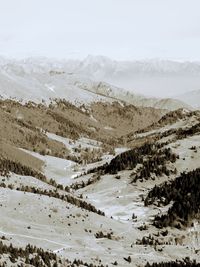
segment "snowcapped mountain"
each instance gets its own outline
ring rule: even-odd
[[[118,61],[102,56],[93,56],[89,55],[82,61],[80,61],[80,64],[79,69],[83,68],[81,69],[88,71],[93,71],[93,75],[95,70],[99,70],[101,67],[103,73],[103,69],[107,69],[114,70],[117,72],[123,72],[128,71],[134,73],[138,72],[142,73],[183,73],[187,72],[195,74],[200,72],[200,63],[198,62],[181,62],[169,60],[154,59],[137,61]]]
[[[176,94],[182,94],[182,92],[199,89],[200,77],[200,62],[181,62],[166,60],[154,60],[132,61],[117,61],[104,57],[99,57],[88,56],[85,60],[81,61],[73,71],[77,73],[81,73],[90,77],[94,80],[107,82],[118,87],[124,88],[136,93],[153,96],[168,97],[174,96]]]
[[[159,266],[163,266],[176,258],[178,266],[198,266],[200,234],[199,214],[200,166],[200,111],[189,111],[185,103],[178,100],[167,98],[148,98],[111,84],[96,77],[103,73],[114,72],[116,62],[111,66],[105,58],[97,58],[91,64],[75,61],[65,62],[41,59],[18,61],[0,59],[0,94],[4,98],[10,97],[38,102],[52,98],[63,98],[78,105],[71,105],[67,101],[59,100],[49,105],[33,103],[21,103],[8,99],[0,101],[0,216],[1,220],[0,227],[0,266],[100,266],[156,266],[147,264],[154,261],[162,262]],[[186,107],[172,112],[151,108],[139,108],[134,106],[147,106],[171,110]],[[77,107],[80,103],[90,103],[95,101],[106,101],[83,106]],[[127,105],[114,101],[121,100],[135,105]],[[190,265],[189,259],[194,260]],[[181,265],[181,260],[186,257]]]
[[[154,97],[148,98],[141,94],[135,93],[131,90],[121,88],[126,88],[125,84],[121,81],[124,86],[117,86],[118,82],[121,78],[134,81],[133,82],[137,81],[138,77],[143,81],[143,73],[148,74],[148,78],[153,73],[174,71],[178,72],[177,68],[188,68],[175,64],[174,70],[171,62],[166,63],[156,62],[147,63],[141,62],[121,62],[113,61],[105,57],[94,57],[88,56],[85,60],[81,61],[75,60],[63,61],[59,61],[43,58],[27,59],[19,61],[0,58],[0,96],[4,98],[14,98],[39,102],[43,100],[47,101],[51,98],[64,98],[71,102],[80,104],[85,103],[89,103],[95,101],[106,101],[121,100],[137,106],[152,107],[172,110],[180,108],[191,108],[181,101],[169,98],[165,98],[159,99]]]
[[[69,101],[75,103],[85,103],[103,100],[110,101],[104,97],[82,89],[75,85],[76,75],[73,75],[73,79],[71,76],[71,73],[67,73],[61,62],[53,62],[39,59],[32,61],[29,58],[28,60],[19,62],[15,61],[1,61],[0,66],[0,96],[3,98],[15,98],[19,100],[31,100],[36,102],[40,102],[43,100],[47,101],[51,98],[65,98]],[[79,76],[79,79],[82,79],[84,82],[84,77]]]

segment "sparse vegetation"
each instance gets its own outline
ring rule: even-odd
[[[53,190],[45,190],[34,187],[26,186],[20,186],[22,187],[17,187],[16,190],[24,192],[32,193],[36,194],[43,195],[59,199],[63,201],[65,201],[71,204],[81,208],[87,210],[91,212],[97,213],[98,215],[105,216],[104,212],[101,211],[96,209],[92,204],[88,203],[87,202],[77,198],[72,195],[68,194],[63,194],[57,191],[57,189]],[[1,183],[0,186],[5,188],[7,187],[11,189],[11,190],[14,189],[14,185],[11,184],[6,186],[6,184],[5,183]]]

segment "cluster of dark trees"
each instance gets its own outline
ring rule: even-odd
[[[200,210],[200,168],[199,168],[187,173],[181,173],[181,175],[174,180],[170,182],[166,182],[160,186],[155,186],[148,194],[144,202],[146,206],[155,203],[156,200],[159,205],[168,205],[172,200],[173,202],[172,206],[168,210],[167,214],[159,216],[159,215],[155,217],[154,224],[155,226],[160,228],[170,226],[174,226],[180,229],[182,225],[187,225],[190,220],[198,214],[199,214]]]
[[[138,148],[133,149],[122,153],[111,160],[109,164],[107,163],[102,166],[96,168],[88,171],[89,173],[93,172],[97,172],[101,174],[116,174],[120,171],[125,170],[131,170],[135,168],[137,164],[141,164],[142,166],[139,171],[135,174],[132,182],[136,182],[139,179],[146,179],[146,180],[150,178],[152,173],[158,176],[164,174],[168,175],[172,172],[166,168],[166,163],[170,161],[174,163],[176,161],[177,157],[171,150],[170,148],[166,148],[162,149],[165,143],[160,144],[159,142],[154,144],[150,143],[146,143]]]
[[[34,177],[48,184],[53,186],[58,189],[68,192],[70,191],[70,188],[68,186],[64,187],[60,184],[57,184],[55,180],[53,179],[47,180],[46,176],[39,172],[30,168],[30,167],[23,165],[19,162],[16,162],[8,159],[2,158],[0,158],[0,175],[3,176],[8,177],[10,172],[12,172],[19,175],[30,176]]]
[[[7,177],[9,177],[9,171],[2,167],[1,162],[0,165],[0,176]],[[0,159],[0,161],[1,161],[1,160]]]
[[[44,182],[47,182],[46,176],[41,173],[32,169],[31,168],[21,164],[20,162],[16,162],[8,159],[2,158],[0,158],[0,175],[1,173],[3,177],[3,172],[7,177],[9,174],[9,172],[12,172],[19,175],[30,176],[31,176],[35,177]]]
[[[108,265],[106,265],[106,266],[100,263],[99,265],[94,264],[90,263],[83,262],[82,260],[76,260],[76,259],[69,265],[67,266],[70,267],[77,267],[75,266],[80,267],[78,266],[82,267],[80,266],[93,267],[108,267]],[[100,261],[101,263],[101,260]]]
[[[159,121],[152,124],[146,128],[136,132],[137,133],[143,133],[148,131],[159,127],[159,128],[166,125],[175,123],[176,122],[179,120],[186,118],[188,118],[194,116],[199,116],[199,111],[193,111],[188,113],[184,113],[182,109],[177,109],[179,110],[171,111],[167,113],[163,116],[161,118]]]
[[[192,136],[197,133],[200,133],[200,123],[196,124],[192,126],[189,128],[183,129],[179,129],[177,132],[177,137],[178,139],[182,139],[188,137],[188,136]]]
[[[95,183],[101,179],[101,176],[97,174],[98,175],[94,175],[86,181],[77,182],[71,185],[70,187],[75,190],[77,190],[81,188],[83,188],[90,185]]]
[[[187,116],[183,113],[181,109],[177,109],[179,110],[171,111],[162,116],[160,120],[152,124],[144,129],[142,129],[136,132],[137,133],[143,133],[159,127],[159,128],[168,124],[170,124],[174,123],[178,120],[182,119]]]
[[[148,155],[152,155],[155,154],[155,150],[161,148],[162,145],[158,144],[152,145],[154,144],[146,143],[145,144],[141,146],[141,147],[126,151],[118,155],[113,159],[111,161],[109,164],[107,163],[102,166],[90,170],[90,172],[95,172],[97,171],[103,174],[108,174],[106,173],[113,174],[117,174],[117,172],[128,169],[130,170],[134,169],[137,165],[138,163],[142,164],[143,162],[144,156]]]
[[[137,169],[137,174],[133,174],[133,179],[132,181],[133,183],[137,181],[138,180],[143,181],[143,179],[148,180],[151,176],[151,174],[155,174],[156,176],[160,176],[163,174],[164,174],[168,176],[172,173],[176,172],[176,168],[175,170],[169,170],[166,165],[167,162],[171,162],[173,163],[176,161],[177,157],[177,155],[173,153],[172,152],[170,148],[164,148],[166,149],[161,149],[157,151],[157,153],[151,156],[146,158],[147,159],[143,161],[143,163],[142,167],[138,170]]]
[[[112,239],[113,232],[108,233],[104,233],[101,231],[100,231],[96,233],[95,236],[97,239],[103,238]]]
[[[23,259],[25,264],[29,264],[34,266],[43,267],[47,267],[45,266],[52,267],[57,267],[59,259],[58,259],[56,254],[46,251],[40,248],[38,248],[29,244],[23,249],[24,248],[17,248],[12,246],[14,245],[10,244],[9,246],[4,244],[1,240],[0,243],[0,255],[7,254],[9,255],[10,262],[14,264],[18,259],[21,260]],[[8,266],[4,264],[3,264],[0,266]],[[25,266],[22,263],[21,266]]]
[[[90,263],[83,262],[82,260],[76,259],[72,262],[70,260],[66,259],[64,261],[57,257],[57,255],[53,253],[48,251],[44,251],[42,248],[38,248],[29,244],[24,248],[19,248],[13,247],[13,245],[12,244],[8,245],[4,244],[1,240],[0,243],[0,255],[9,255],[9,258],[12,264],[16,263],[19,259],[20,263],[17,266],[21,267],[29,265],[37,267],[56,267],[60,266],[73,267],[83,266],[90,267],[108,267],[101,264],[97,265]],[[0,267],[6,267],[7,263],[5,261],[4,263],[0,263]]]
[[[175,123],[177,121],[186,117],[188,115],[183,112],[182,113],[182,109],[178,109],[178,110],[168,112],[168,113],[163,116],[162,117],[158,122],[157,125],[162,126],[169,124]]]
[[[167,245],[170,243],[164,242],[156,238],[149,234],[149,236],[145,236],[141,239],[137,239],[136,244],[139,245],[146,245],[144,246],[148,245],[150,246],[165,245],[163,244]]]
[[[191,260],[187,258],[181,261],[178,261],[177,259],[177,261],[163,262],[150,264],[149,262],[144,266],[147,267],[200,267],[200,263],[198,263],[194,260],[195,261],[191,261]]]
[[[0,187],[6,188],[7,187],[12,190],[14,187],[12,184],[10,184],[7,186],[3,181],[1,184],[0,182]]]
[[[64,187],[62,184],[57,184],[55,180],[51,178],[47,183],[48,183],[48,184],[53,186],[57,189],[63,190],[67,192],[70,192],[70,188],[67,186]]]

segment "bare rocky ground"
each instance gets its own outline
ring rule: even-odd
[[[19,248],[24,248],[29,244],[41,248],[45,251],[50,251],[57,255],[57,266],[109,266],[143,266],[147,263],[176,260],[188,257],[199,261],[200,255],[200,226],[198,216],[192,218],[188,226],[180,229],[169,226],[163,229],[159,229],[152,225],[155,216],[159,214],[165,214],[172,203],[167,206],[144,205],[144,199],[153,187],[166,181],[173,180],[181,173],[190,171],[200,167],[200,133],[198,129],[188,135],[179,134],[179,130],[185,130],[199,124],[200,120],[199,113],[180,110],[160,118],[165,113],[158,110],[148,109],[141,109],[116,103],[97,103],[79,108],[69,104],[60,102],[51,106],[31,104],[24,105],[8,100],[0,103],[1,126],[0,131],[0,160],[10,160],[5,169],[13,170],[5,174],[1,165],[0,182],[0,240],[4,244]],[[94,168],[104,165],[125,151],[139,147],[146,142],[165,143],[163,148],[171,148],[172,152],[179,156],[175,162],[166,161],[166,168],[177,172],[158,175],[150,174],[148,179],[141,179],[133,183],[133,172],[137,173],[140,165],[132,169],[126,168],[114,174],[90,172]],[[9,252],[0,254],[0,263],[4,266],[56,266],[53,259],[49,264],[40,258],[43,265],[37,265],[33,262],[26,262],[26,258],[21,256],[12,261]],[[152,244],[144,243],[145,238],[149,240],[149,235],[157,241]],[[96,211],[84,204],[80,206],[80,201],[88,203],[95,207]],[[98,214],[97,210],[104,212],[105,216]],[[72,263],[75,259],[83,261]]]

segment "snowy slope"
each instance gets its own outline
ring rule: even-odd
[[[99,57],[95,58],[88,58],[82,62],[78,61],[57,61],[43,58],[29,59],[17,61],[0,58],[0,96],[7,99],[8,97],[39,102],[43,100],[47,101],[51,98],[64,98],[71,102],[79,104],[88,103],[95,101],[105,101],[122,100],[128,103],[138,106],[161,108],[172,110],[180,108],[191,108],[179,100],[169,99],[147,98],[142,95],[133,93],[133,92],[110,84],[106,81],[108,77],[114,77],[118,79],[121,76],[120,71],[131,73],[131,71],[137,71],[136,66],[128,70],[129,64],[115,62],[103,57]],[[142,65],[141,70],[145,71],[149,71],[148,67]]]
[[[187,91],[199,89],[200,75],[200,62],[181,62],[166,60],[159,60],[127,61],[115,61],[105,57],[99,57],[89,56],[79,64],[74,71],[89,75],[95,80],[107,82],[119,87],[128,89],[132,92],[136,92],[142,94],[155,96],[168,97],[177,94],[181,94]]]
[[[53,75],[46,71],[41,71],[37,69],[37,72],[32,70],[28,73],[28,69],[24,69],[17,66],[17,69],[6,66],[6,67],[1,68],[0,77],[0,95],[4,98],[8,98],[8,97],[39,102],[42,100],[47,100],[51,98],[65,98],[69,101],[75,103],[75,102],[82,103],[86,103],[101,100],[109,100],[90,92],[86,92],[86,91],[79,88],[75,85],[73,80],[71,80],[70,75],[64,73],[59,75]]]
[[[170,148],[178,156],[176,162],[166,161],[166,167],[172,170],[176,168],[178,174],[170,173],[170,176],[164,174],[155,176],[151,173],[149,178],[132,183],[132,175],[143,163],[139,164],[135,168],[122,170],[115,174],[101,174],[97,180],[92,182],[93,173],[83,174],[87,170],[109,163],[115,156],[105,151],[100,161],[87,164],[80,164],[58,157],[47,155],[43,155],[27,150],[18,150],[26,157],[41,163],[41,170],[47,177],[46,181],[41,180],[34,176],[11,173],[9,177],[0,176],[0,219],[0,233],[2,237],[2,241],[17,247],[23,247],[28,244],[52,251],[63,258],[73,260],[78,259],[93,265],[98,266],[112,266],[116,265],[121,267],[132,266],[145,266],[146,262],[180,260],[186,257],[199,260],[200,223],[194,219],[190,225],[181,229],[171,227],[160,229],[153,226],[152,222],[155,216],[165,214],[170,205],[164,206],[151,205],[146,207],[143,200],[146,195],[155,185],[159,186],[163,182],[175,179],[179,173],[189,171],[200,167],[200,131],[180,139],[174,132],[161,137],[159,133],[166,133],[170,130],[186,129],[199,124],[200,116],[198,112],[189,112],[183,109],[180,116],[173,123],[165,118],[165,124],[158,128],[154,128],[147,132],[133,136],[132,142],[136,145],[138,140],[149,143],[153,134],[159,138],[156,142],[162,142],[165,148]],[[80,147],[98,147],[102,145],[98,140],[83,138],[73,141],[68,138],[47,132],[47,137],[61,142],[69,150]],[[105,216],[101,216],[85,208],[77,206],[78,200],[84,201],[105,212]],[[58,188],[53,184],[47,183],[52,178],[64,186],[71,186],[70,193]],[[155,241],[159,241],[159,245],[143,244],[137,242],[149,236],[153,236]],[[114,144],[115,152],[120,154],[129,149],[129,141],[126,148]],[[76,199],[72,204],[64,196],[70,196]],[[47,192],[56,192],[56,195],[46,195]],[[75,188],[74,184],[81,184],[81,188]],[[126,260],[130,256],[131,263]],[[5,254],[0,260],[1,265]],[[169,114],[167,118],[174,118]],[[30,190],[24,192],[25,187]],[[103,236],[97,237],[100,232]],[[58,267],[67,266],[59,264]],[[7,266],[18,266],[12,264]],[[23,159],[23,164],[27,164]],[[2,152],[0,149],[0,157]]]

